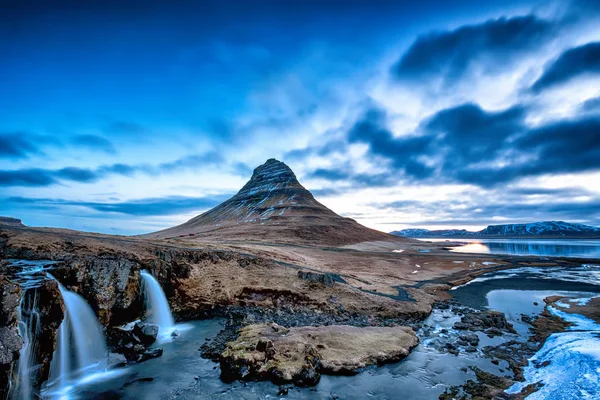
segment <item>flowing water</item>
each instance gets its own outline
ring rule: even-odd
[[[555,267],[547,268],[527,267],[489,273],[451,291],[452,295],[463,304],[475,309],[491,309],[503,312],[518,332],[491,339],[479,332],[480,343],[474,353],[461,352],[458,357],[438,350],[437,342],[451,340],[461,332],[454,331],[453,326],[461,318],[451,310],[434,310],[418,332],[420,343],[407,358],[398,363],[368,368],[354,376],[323,376],[315,388],[291,388],[286,398],[295,399],[307,398],[328,399],[336,396],[346,399],[395,399],[401,392],[403,397],[413,399],[435,399],[451,385],[459,385],[474,377],[474,373],[467,367],[474,366],[497,375],[507,374],[508,363],[501,361],[496,366],[480,351],[484,346],[497,345],[512,340],[525,341],[529,335],[529,325],[522,320],[521,315],[536,316],[543,310],[543,299],[551,295],[559,295],[576,299],[577,304],[584,304],[592,298],[600,296],[600,265],[585,264],[575,268]],[[205,340],[213,338],[222,327],[222,320],[190,321],[177,340],[163,342],[164,354],[160,357],[98,375],[87,372],[74,383],[69,375],[58,374],[64,381],[52,382],[55,388],[69,387],[69,397],[73,399],[101,399],[105,398],[136,399],[196,398],[253,399],[278,398],[279,388],[269,382],[257,382],[225,384],[219,378],[218,364],[202,358],[198,350]],[[546,385],[528,398],[537,399],[600,398],[600,329],[595,322],[576,314],[568,314],[558,309],[550,308],[551,312],[573,322],[574,326],[569,331],[552,335],[531,360],[543,366],[538,368],[531,363],[524,371],[526,381],[509,388],[509,392],[517,393],[526,385],[540,381]],[[173,327],[172,316],[161,313],[168,305],[158,282],[145,271],[142,276],[148,307],[148,320],[163,321],[159,326]],[[52,364],[58,363],[60,370],[72,371],[82,361],[62,349],[78,346],[77,342],[66,339],[73,335],[70,324],[63,322],[60,329],[58,347]],[[49,391],[45,394],[53,398],[56,392]]]
[[[144,270],[141,273],[146,311],[146,321],[155,324],[159,326],[159,335],[162,341],[170,337],[175,330],[175,324],[167,299],[163,290],[158,281],[148,272]]]
[[[421,239],[419,240],[434,242],[443,242],[445,241],[463,243],[465,244],[454,248],[450,251],[464,253],[497,254],[520,255],[573,257],[584,258],[600,258],[600,240],[555,239],[445,239]]]
[[[62,284],[58,283],[65,305],[65,316],[60,326],[57,341],[57,347],[51,365],[50,380],[46,390],[49,396],[65,397],[78,384],[106,371],[108,353],[103,332],[92,309],[81,296],[66,289]]]

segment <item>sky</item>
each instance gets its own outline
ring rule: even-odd
[[[31,226],[49,226],[117,234],[139,234],[179,224],[233,196],[250,177],[254,168],[272,157],[287,163],[318,200],[338,213],[383,231],[411,228],[482,228],[490,224],[561,220],[600,226],[600,29],[600,3],[594,0],[552,1],[375,0],[235,1],[65,1],[0,1],[0,215],[16,217]]]

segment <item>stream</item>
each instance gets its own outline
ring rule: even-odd
[[[345,399],[393,399],[399,396],[412,399],[436,399],[451,386],[462,384],[475,376],[470,366],[495,374],[511,376],[507,361],[494,362],[481,351],[486,346],[496,346],[509,341],[526,341],[529,335],[529,324],[522,319],[522,313],[534,317],[543,311],[544,298],[554,295],[576,298],[582,304],[594,297],[600,296],[600,266],[586,264],[575,268],[519,268],[489,273],[450,291],[451,295],[463,305],[476,310],[495,310],[504,313],[517,332],[491,338],[481,332],[476,332],[480,342],[473,348],[456,355],[440,350],[444,343],[455,342],[464,331],[457,331],[453,326],[462,319],[452,308],[435,308],[418,331],[420,343],[404,361],[379,367],[370,367],[353,376],[322,376],[318,385],[312,388],[286,387],[286,398]],[[281,398],[279,387],[269,382],[256,382],[225,384],[219,378],[220,372],[218,364],[200,357],[200,346],[217,335],[225,322],[221,318],[177,324],[175,328],[180,332],[179,336],[159,344],[165,350],[161,357],[115,369],[111,373],[100,375],[80,384],[68,394],[71,399],[160,399],[183,398],[252,399]],[[542,368],[526,367],[524,373],[526,381],[512,386],[508,391],[517,394],[525,385],[541,381],[545,383],[541,390],[531,395],[530,399],[549,399],[598,398],[600,392],[598,378],[600,371],[600,327],[583,316],[565,313],[557,309],[551,309],[552,313],[573,321],[574,325],[566,332],[551,335],[544,346],[533,356],[533,360],[544,364]],[[51,266],[37,267],[36,273]]]

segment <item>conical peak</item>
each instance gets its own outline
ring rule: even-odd
[[[254,171],[251,179],[257,179],[266,177],[271,178],[279,177],[296,179],[294,172],[284,163],[276,159],[272,158],[269,159],[263,164],[257,167]]]
[[[284,163],[273,158],[271,158],[255,169],[251,178],[241,190],[238,194],[251,194],[260,192],[291,188],[299,188],[304,189],[297,179],[293,171]]]

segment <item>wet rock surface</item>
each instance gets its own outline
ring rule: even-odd
[[[229,343],[220,358],[223,381],[242,380],[270,380],[278,384],[292,382],[299,386],[311,386],[318,382],[321,374],[352,374],[369,365],[398,361],[408,355],[411,349],[419,343],[413,330],[408,327],[366,327],[362,328],[344,325],[330,326],[288,328],[275,323],[250,325],[241,329],[237,340]]]
[[[106,326],[118,325],[137,318],[142,310],[140,291],[140,263],[121,256],[103,256],[78,258],[62,262],[59,266],[52,270],[52,274],[64,285],[69,289],[83,296],[95,312],[100,322]]]
[[[488,335],[489,337],[500,336],[504,333],[517,333],[511,324],[507,321],[505,315],[496,311],[478,311],[462,307],[456,307],[452,310],[462,316],[461,321],[454,324],[454,329],[468,331],[481,331]],[[462,335],[465,337],[469,337],[469,335]]]
[[[525,340],[508,339],[500,344],[493,346],[485,346],[480,350],[484,357],[490,359],[493,365],[498,365],[502,362],[507,368],[504,375],[496,375],[482,370],[476,367],[470,367],[475,374],[474,379],[467,380],[464,384],[450,387],[439,398],[443,400],[455,399],[459,400],[484,399],[522,399],[539,389],[539,383],[526,386],[521,393],[509,395],[503,392],[514,383],[524,381],[523,370],[528,364],[529,360],[543,345],[546,340],[551,334],[566,330],[570,324],[557,317],[550,314],[546,308],[540,315],[533,317],[523,314],[521,321],[530,325],[530,336]],[[510,337],[516,338],[514,328],[505,320],[504,316],[492,315],[490,319],[489,312],[454,308],[465,315],[468,327],[463,330],[481,330],[488,334],[490,329],[497,329],[499,333],[492,336],[502,336],[508,334],[514,334]],[[458,342],[475,342],[475,338],[470,335],[460,334]],[[456,349],[459,348],[449,341],[446,346]],[[487,322],[493,322],[493,326],[489,327]],[[472,321],[476,321],[473,325]]]
[[[10,281],[7,277],[0,275],[0,397],[5,399],[8,395],[13,368],[17,361],[22,344],[22,340],[18,334],[17,327],[17,308],[19,304],[21,295],[20,287],[15,283]]]
[[[137,321],[123,326],[110,328],[107,333],[108,344],[113,352],[123,354],[128,362],[141,362],[153,358],[158,357],[162,355],[162,349],[158,348],[148,348],[155,343],[158,335],[159,329],[158,325]]]

